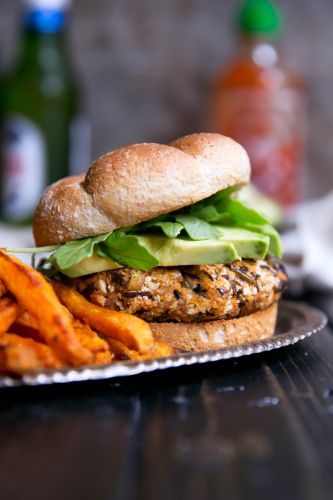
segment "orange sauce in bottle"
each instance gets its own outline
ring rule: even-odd
[[[301,197],[301,182],[304,159],[304,95],[302,81],[280,62],[279,54],[270,37],[261,34],[245,33],[241,39],[238,52],[223,71],[218,76],[211,89],[208,122],[210,130],[232,137],[243,145],[249,154],[252,170],[252,180],[258,188],[286,208],[295,205]]]

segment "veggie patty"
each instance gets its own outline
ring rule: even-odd
[[[158,267],[149,271],[143,271],[125,268],[102,272],[72,280],[71,282],[89,301],[104,307],[130,313],[149,321],[197,322],[218,319],[227,319],[248,315],[268,307],[279,299],[287,284],[286,272],[278,261],[270,260],[244,260],[225,265],[220,264],[172,267],[166,268]]]

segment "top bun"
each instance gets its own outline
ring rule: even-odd
[[[85,237],[94,236],[138,223],[181,208],[203,199],[227,187],[249,182],[250,168],[248,155],[241,145],[229,138],[218,134],[202,133],[185,136],[174,141],[169,146],[152,143],[135,144],[120,148],[104,155],[92,163],[86,174],[65,178],[48,187],[44,192],[35,212],[33,228],[36,245],[40,246],[57,244]]]

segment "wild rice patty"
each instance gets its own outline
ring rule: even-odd
[[[284,268],[279,262],[271,260],[244,260],[225,265],[207,265],[172,267],[167,268],[159,267],[147,272],[124,268],[98,273],[73,280],[72,284],[90,301],[106,308],[129,312],[148,321],[172,321],[193,322],[217,319],[227,319],[250,314],[256,311],[265,309],[279,299],[288,282]]]

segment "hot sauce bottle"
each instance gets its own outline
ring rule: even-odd
[[[249,154],[252,168],[252,180],[258,188],[286,208],[292,207],[299,201],[301,194],[302,167],[304,162],[304,96],[303,83],[300,78],[289,69],[280,58],[277,43],[282,27],[281,15],[275,4],[268,0],[248,0],[243,4],[238,21],[240,36],[236,52],[226,68],[218,76],[211,90],[208,122],[210,130],[232,137],[243,145]]]

